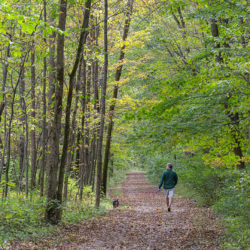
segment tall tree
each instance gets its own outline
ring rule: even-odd
[[[121,77],[125,55],[125,50],[126,46],[125,43],[127,39],[131,22],[134,0],[128,0],[125,17],[125,22],[123,30],[123,38],[122,36],[123,45],[121,49],[120,54],[118,66],[116,70],[115,77],[116,84],[113,91],[113,99],[109,109],[109,122],[107,131],[106,144],[104,161],[103,170],[102,187],[104,194],[106,194],[107,188],[108,163],[109,161],[110,149],[112,137],[112,132],[114,124],[113,120],[116,102],[117,97],[118,99],[119,82]]]
[[[51,138],[50,153],[48,156],[48,169],[49,173],[48,180],[47,196],[46,219],[52,224],[56,224],[59,222],[60,210],[59,202],[57,199],[57,179],[59,159],[59,145],[61,129],[62,105],[63,92],[64,78],[64,51],[65,37],[64,33],[66,25],[67,9],[67,0],[60,0],[59,21],[58,28],[61,32],[58,33],[57,46],[57,60],[56,64],[57,70],[57,81],[55,93],[54,118],[51,128]]]
[[[64,174],[67,157],[68,146],[68,142],[70,129],[70,117],[72,100],[73,88],[76,74],[79,63],[80,62],[83,51],[84,45],[86,42],[87,37],[89,32],[88,33],[89,20],[91,8],[91,0],[86,0],[85,4],[85,8],[83,21],[81,29],[80,38],[73,68],[69,76],[69,89],[67,99],[66,114],[65,119],[64,140],[63,145],[62,156],[60,164],[59,179],[58,185],[57,198],[60,202],[61,204],[62,200],[63,186],[64,178]],[[61,213],[60,216],[58,217],[61,217]]]
[[[35,95],[36,77],[35,58],[35,46],[33,42],[33,47],[31,55],[31,97],[32,101],[31,106],[32,110],[31,112],[32,122],[33,126],[32,126],[30,134],[31,140],[31,179],[30,184],[32,190],[36,185],[36,174],[37,168],[36,164],[37,158],[36,139],[35,125],[36,111]]]
[[[40,195],[43,196],[44,194],[44,178],[46,162],[46,152],[47,126],[47,104],[46,95],[47,67],[47,62],[46,55],[43,59],[43,109],[42,134],[42,161],[40,171]],[[54,53],[53,55],[54,49],[54,45],[53,40],[51,45],[50,43],[50,51],[51,49],[50,57],[52,62],[51,63],[51,69],[54,70]],[[47,20],[47,2],[48,1],[44,0],[43,4],[44,10],[44,21],[46,24]],[[44,42],[46,45],[47,40],[45,36],[44,38]],[[50,83],[53,84],[54,80],[55,77],[51,77],[53,78]],[[54,35],[55,34],[51,35],[54,36]]]
[[[103,137],[105,118],[105,104],[106,92],[107,84],[108,64],[108,0],[104,0],[104,69],[103,71],[104,75],[102,85],[101,95],[100,106],[100,124],[98,136],[97,158],[97,170],[96,191],[96,199],[95,206],[99,209],[100,203],[101,186],[102,168],[102,149]]]

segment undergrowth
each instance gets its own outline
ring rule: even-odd
[[[76,224],[86,219],[104,214],[112,207],[111,201],[107,199],[102,199],[100,209],[95,209],[95,197],[94,193],[90,191],[92,187],[84,187],[83,194],[84,199],[82,201],[70,200],[63,205],[64,207],[62,221],[59,225],[53,226],[47,223],[44,218],[46,206],[46,198],[38,196],[38,193],[33,192],[32,197],[27,199],[24,195],[18,195],[14,192],[10,192],[9,197],[0,201],[0,247],[7,247],[12,241],[35,241],[38,239],[49,237],[52,233],[69,224]]]
[[[161,175],[165,168],[166,162],[174,162],[174,169],[177,173],[179,178],[178,184],[176,187],[177,194],[183,197],[190,198],[197,201],[197,205],[208,207],[212,207],[213,211],[222,217],[221,222],[226,230],[225,236],[221,243],[221,248],[228,250],[248,250],[250,243],[250,202],[249,198],[250,190],[250,177],[247,168],[244,170],[240,170],[236,168],[220,169],[218,170],[205,165],[202,161],[200,155],[179,155],[179,156],[176,162],[170,154],[166,155],[156,155],[148,161],[147,172],[148,176],[154,184],[159,184]]]
[[[25,239],[29,239],[39,237],[45,237],[57,229],[57,228],[46,223],[44,216],[46,201],[45,199],[38,196],[33,196],[33,199],[28,199],[23,195],[15,195],[11,193],[8,198],[5,199],[0,202],[0,246],[6,247],[10,241],[17,241]]]

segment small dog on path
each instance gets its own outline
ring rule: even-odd
[[[113,200],[113,208],[117,208],[119,205],[119,200],[117,199],[115,200]]]

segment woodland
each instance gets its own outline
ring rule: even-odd
[[[198,201],[199,205],[210,208],[221,217],[227,233],[221,245],[226,249],[247,249],[250,243],[250,206],[249,145],[250,133],[249,120],[250,96],[249,57],[249,0],[42,0],[0,0],[0,7],[0,185],[0,247],[6,247],[12,241],[45,237],[55,230],[58,225],[73,224],[105,213],[112,205],[107,190],[122,180],[127,172],[133,169],[144,171],[150,181],[157,185],[167,162],[171,162],[179,176],[178,194]]]

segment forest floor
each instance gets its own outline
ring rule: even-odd
[[[158,187],[149,184],[143,173],[139,172],[128,173],[126,179],[122,182],[121,187],[120,197],[112,197],[119,198],[120,204],[119,208],[111,210],[103,216],[93,218],[85,221],[78,225],[71,226],[56,233],[53,238],[32,243],[15,246],[15,249],[48,249],[83,249],[90,250],[95,249],[99,250],[106,249],[139,249],[143,250],[150,249],[190,249],[194,250],[203,249],[220,249],[220,239],[224,233],[222,228],[217,225],[217,218],[210,209],[198,207],[195,201],[185,198],[176,197],[171,212],[167,211],[164,198],[163,193],[155,193]]]

